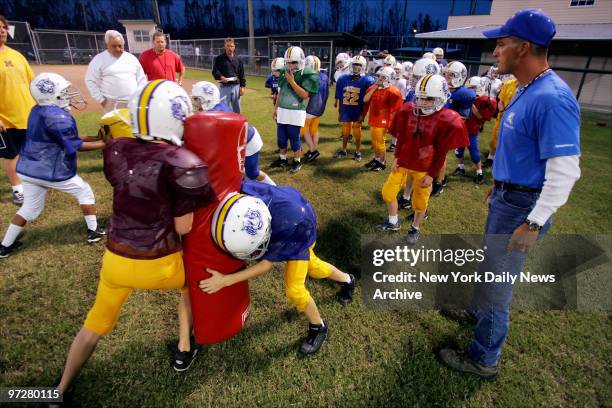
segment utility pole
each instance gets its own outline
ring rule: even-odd
[[[87,16],[85,7],[84,0],[80,0],[81,9],[82,9],[83,18],[85,29],[85,31],[89,31],[88,28]]]
[[[254,26],[253,9],[252,0],[248,0],[248,8],[249,30],[248,50],[249,54],[249,66],[253,72],[255,65],[255,49],[254,30]]]
[[[156,0],[152,0],[152,12],[154,21],[156,25],[160,28],[161,28],[161,23],[159,10],[158,1]]]
[[[305,14],[304,12],[305,18],[305,33],[309,33],[309,0],[305,0]]]

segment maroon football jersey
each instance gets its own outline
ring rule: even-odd
[[[113,188],[113,211],[108,229],[107,249],[119,255],[137,259],[155,259],[181,250],[181,240],[174,228],[174,218],[187,214],[211,202],[215,198],[209,182],[207,166],[195,154],[184,148],[165,143],[153,143],[131,138],[120,138],[111,141],[104,150],[104,174]]]

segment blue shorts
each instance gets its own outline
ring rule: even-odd
[[[259,151],[250,156],[245,157],[245,173],[248,179],[255,180],[259,175],[260,171],[258,167],[259,159]]]
[[[280,149],[286,149],[288,145],[289,140],[291,144],[291,149],[295,152],[301,149],[300,132],[301,127],[287,124],[277,124],[277,144]]]

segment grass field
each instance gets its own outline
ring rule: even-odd
[[[303,360],[296,355],[298,340],[305,333],[306,321],[285,304],[281,268],[251,283],[252,315],[243,332],[228,341],[205,349],[188,373],[178,374],[170,368],[171,349],[175,343],[177,293],[154,291],[132,293],[116,328],[100,345],[79,378],[76,397],[83,406],[187,406],[191,407],[286,406],[341,407],[366,406],[611,406],[611,321],[609,312],[513,312],[510,333],[501,362],[501,372],[496,382],[484,382],[452,372],[438,364],[432,352],[448,344],[466,345],[471,337],[471,328],[443,318],[437,312],[377,311],[363,308],[359,298],[345,309],[333,300],[336,287],[324,282],[310,282],[309,288],[330,328],[330,339],[317,356]],[[0,386],[49,386],[61,370],[70,343],[94,301],[103,246],[85,245],[85,224],[73,198],[51,191],[42,217],[27,226],[23,250],[0,263]],[[260,164],[277,183],[295,186],[313,203],[319,217],[318,255],[344,270],[359,274],[359,239],[386,215],[379,191],[388,173],[367,173],[353,160],[336,161],[330,157],[339,145],[339,131],[331,102],[321,122],[321,157],[295,175],[266,168],[275,157],[275,125],[272,120],[272,105],[262,78],[249,77],[249,87],[254,89],[242,98],[243,113],[257,127],[265,142]],[[608,177],[612,164],[611,120],[607,115],[583,113],[581,177],[569,201],[556,215],[552,233],[609,234],[612,230],[612,187]],[[431,217],[423,224],[424,233],[482,233],[486,214],[482,201],[487,185],[477,186],[469,179],[452,179],[441,198],[431,199]],[[100,217],[104,223],[111,213],[111,190],[102,173],[101,152],[92,152],[79,155],[79,172],[94,188]],[[16,209],[10,202],[8,183],[0,183],[0,228],[2,235]],[[96,133],[98,113],[75,114],[82,134]],[[481,140],[481,151],[487,151],[490,130],[488,125]],[[364,131],[364,159],[369,160],[369,131]],[[211,79],[208,72],[188,71],[191,78]],[[595,126],[596,121],[608,121],[607,127]],[[455,158],[450,158],[449,173],[454,168]]]

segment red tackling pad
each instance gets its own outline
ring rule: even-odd
[[[186,280],[190,295],[196,344],[212,344],[229,339],[241,330],[249,313],[249,293],[247,281],[227,287],[213,294],[207,294],[199,289],[198,282],[210,276],[206,268],[214,269],[224,274],[232,273],[244,267],[244,261],[234,258],[217,247],[211,237],[211,223],[214,212],[220,202],[228,193],[239,192],[243,177],[247,127],[246,118],[239,114],[223,112],[202,112],[185,119],[184,137],[185,147],[196,154],[208,165],[209,179],[217,198],[216,202],[195,212],[192,230],[184,239],[184,257]]]

